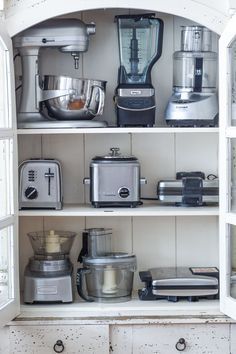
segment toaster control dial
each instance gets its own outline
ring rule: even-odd
[[[38,192],[36,188],[34,187],[27,187],[27,189],[25,191],[25,197],[30,200],[36,199],[38,196]]]
[[[130,194],[130,190],[127,188],[125,187],[123,187],[119,189],[118,193],[120,197],[124,199],[125,198],[127,198]]]

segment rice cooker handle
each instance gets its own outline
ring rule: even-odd
[[[88,302],[93,302],[95,301],[91,298],[86,294],[85,294],[83,289],[84,287],[84,278],[85,274],[86,274],[90,273],[90,269],[86,268],[81,268],[77,270],[77,275],[76,280],[77,290],[80,297],[84,300]]]
[[[102,115],[104,107],[105,95],[104,91],[100,86],[94,85],[92,88],[92,97],[91,101],[94,102],[96,102],[96,97],[98,94],[99,100],[98,107],[96,113],[95,113],[92,111],[91,113],[96,116],[98,115]]]

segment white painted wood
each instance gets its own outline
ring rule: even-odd
[[[145,197],[149,197],[156,198],[157,188],[157,183],[159,180],[175,178],[175,139],[174,134],[163,135],[159,135],[158,138],[154,135],[148,136],[148,139],[139,134],[132,134],[132,154],[136,156],[139,160],[141,167],[141,175],[147,179],[147,185],[141,186],[141,196],[145,198]]]
[[[181,127],[168,127],[152,127],[151,128],[145,127],[129,127],[121,128],[117,127],[97,128],[93,128],[59,129],[18,129],[17,134],[20,135],[30,135],[35,134],[33,135],[52,134],[108,134],[115,133],[120,134],[131,133],[140,134],[151,133],[155,134],[160,133],[162,134],[165,133],[169,134],[170,133],[218,133],[220,128],[214,127],[207,128],[209,127],[204,128],[200,127],[201,128],[195,127],[194,128],[188,127],[189,128]]]
[[[139,301],[137,293],[134,293],[131,300],[123,303],[113,303],[107,304],[94,302],[89,303],[82,300],[78,300],[70,304],[49,304],[31,305],[21,304],[21,313],[16,320],[25,321],[30,320],[46,322],[44,321],[62,321],[71,320],[76,321],[88,319],[96,321],[106,321],[118,323],[126,321],[129,323],[137,323],[139,319],[147,324],[149,320],[152,323],[185,323],[183,322],[192,323],[197,322],[206,323],[207,321],[214,322],[229,322],[233,321],[219,311],[219,300],[207,300],[203,299],[198,302],[190,302],[186,300],[182,300],[176,303],[170,302],[166,300],[150,301]],[[14,320],[13,325],[18,324]]]
[[[136,208],[95,208],[90,205],[86,204],[74,204],[64,205],[62,210],[20,210],[19,212],[19,216],[210,216],[219,214],[218,207],[212,206],[208,206],[197,208],[193,207],[183,208],[178,208],[174,206],[165,206],[158,204],[151,204],[148,203]]]
[[[19,269],[18,246],[18,204],[17,199],[18,191],[17,174],[18,176],[17,161],[17,150],[16,127],[16,114],[15,93],[14,78],[13,55],[11,40],[6,30],[4,21],[0,20],[0,37],[2,50],[5,51],[5,66],[4,71],[6,75],[5,89],[4,92],[7,108],[5,114],[8,115],[8,120],[9,124],[8,133],[12,140],[12,160],[13,166],[10,167],[13,176],[8,176],[12,178],[10,188],[12,188],[11,195],[13,202],[11,213],[8,217],[4,218],[0,221],[0,228],[5,227],[4,223],[11,222],[12,232],[12,240],[8,250],[9,254],[9,267],[8,271],[10,280],[8,288],[9,294],[9,300],[1,306],[0,313],[0,327],[4,326],[9,321],[19,314],[20,307],[19,290]],[[0,137],[4,137],[7,129],[0,130]]]
[[[155,218],[150,217],[140,218],[133,217],[133,251],[137,258],[137,271],[134,277],[134,289],[142,288],[144,284],[140,280],[138,273],[140,271],[144,271],[150,268],[171,266],[175,266],[176,260],[175,247],[176,249],[175,240],[175,217],[161,218],[163,217]]]
[[[101,325],[97,326],[93,325],[89,325],[85,326],[81,325],[73,326],[75,325],[65,326],[29,326],[15,326],[10,328],[10,346],[11,354],[25,353],[34,354],[51,354],[55,353],[53,348],[57,340],[62,340],[65,349],[62,353],[69,354],[87,353],[102,354],[100,353],[109,354],[109,329],[107,325]]]
[[[218,136],[205,134],[200,136],[197,134],[193,134],[189,135],[185,134],[176,134],[176,147],[175,151],[176,155],[176,172],[181,171],[202,171],[207,175],[212,173],[218,175]]]
[[[204,220],[200,217],[176,217],[176,266],[213,266],[219,267],[219,259],[218,252],[219,254],[218,235],[218,217],[205,217]]]
[[[67,1],[66,3],[62,0],[57,1],[57,7],[53,0],[30,0],[24,1],[8,0],[6,3],[6,7],[5,11],[6,15],[6,21],[7,29],[12,36],[30,26],[49,18],[66,14],[80,11],[97,9],[122,8],[127,10],[132,9],[139,9],[150,11],[154,11],[172,14],[190,19],[208,27],[218,33],[222,32],[226,23],[228,18],[228,14],[222,12],[222,5],[218,8],[220,1],[218,0],[216,7],[209,7],[207,0],[203,3],[194,0],[180,0],[177,5],[176,0],[168,0],[164,2],[160,0],[147,0],[145,3],[140,0],[129,0],[128,2],[124,0],[110,2],[109,0],[100,0],[99,5],[98,6],[97,0],[75,2],[72,0]]]
[[[207,325],[194,325],[188,326],[188,325],[152,326],[132,326],[132,332],[130,338],[133,344],[132,347],[132,351],[127,351],[127,353],[134,353],[145,354],[149,353],[164,354],[171,354],[177,353],[176,344],[180,338],[184,338],[186,343],[186,349],[183,351],[187,353],[198,354],[206,353],[209,354],[230,354],[229,329],[229,325],[219,325],[209,324]],[[119,342],[123,339],[117,335],[114,345],[119,346]],[[118,351],[117,353],[122,353]]]
[[[228,24],[219,41],[219,52],[220,50],[219,64],[221,69],[219,75],[219,89],[220,96],[219,105],[221,121],[220,122],[220,148],[219,163],[221,167],[219,171],[220,173],[220,256],[220,272],[221,276],[220,287],[220,306],[222,311],[236,320],[236,301],[230,297],[230,272],[231,274],[230,263],[231,257],[229,228],[227,221],[233,221],[232,214],[227,214],[229,209],[230,197],[229,191],[230,189],[230,173],[228,164],[230,164],[230,150],[228,144],[227,135],[234,136],[234,129],[230,128],[231,114],[231,101],[232,97],[231,74],[231,59],[229,47],[232,45],[236,35],[235,27],[236,23],[236,16],[234,15]]]
[[[84,141],[83,136],[68,135],[63,137],[55,135],[47,135],[42,137],[42,154],[43,158],[53,158],[57,159],[61,162],[62,168],[63,188],[64,198],[64,203],[82,203],[85,201],[84,196],[84,189],[83,180],[85,172],[84,171]]]
[[[110,347],[111,353],[116,354],[120,354],[124,353],[129,354],[127,353],[132,353],[132,326],[128,325],[119,326],[117,325],[112,325],[114,326],[110,326]]]
[[[9,327],[6,326],[0,329],[0,353],[5,354],[10,354],[10,348],[9,331]]]

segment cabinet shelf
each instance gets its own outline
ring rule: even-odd
[[[19,216],[85,216],[219,216],[219,208],[215,206],[193,207],[187,207],[166,206],[154,204],[145,204],[139,207],[135,208],[95,208],[88,204],[65,204],[62,210],[19,210]]]
[[[115,127],[108,127],[106,128],[78,128],[56,129],[18,129],[17,132],[18,135],[49,134],[107,134],[116,133],[120,134],[123,133],[135,133],[133,134],[140,133],[181,133],[218,133],[220,128],[214,127],[205,127],[207,128],[199,127],[150,127],[152,128],[144,127],[129,127],[125,128]]]
[[[117,322],[127,320],[130,324],[133,320],[137,325],[137,320],[145,321],[145,316],[148,323],[152,322],[173,322],[188,322],[193,323],[193,319],[194,317],[196,322],[208,322],[217,318],[217,321],[222,322],[228,321],[220,311],[219,306],[219,300],[199,300],[199,302],[189,302],[186,300],[181,300],[176,303],[169,302],[165,300],[151,301],[141,301],[135,296],[131,301],[120,303],[111,304],[99,303],[88,303],[78,299],[72,304],[38,304],[31,305],[21,304],[21,313],[17,320],[30,320],[40,319],[41,321],[49,319],[52,320],[71,320],[73,317],[73,321],[88,320],[96,321],[101,319],[113,322]]]

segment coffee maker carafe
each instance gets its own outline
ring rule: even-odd
[[[173,59],[174,68],[173,77],[173,93],[166,108],[165,117],[167,124],[174,126],[216,126],[218,118],[218,102],[216,90],[217,68],[217,53],[212,51],[212,32],[207,28],[200,26],[183,26],[181,33],[181,51],[174,52]]]
[[[138,15],[126,15],[116,16],[118,31],[119,42],[120,64],[118,75],[118,86],[116,89],[115,99],[117,114],[117,126],[153,126],[155,122],[155,111],[156,107],[155,98],[155,91],[151,81],[151,70],[156,61],[160,58],[162,51],[163,27],[163,21],[158,18],[154,18],[155,14],[142,14]]]

